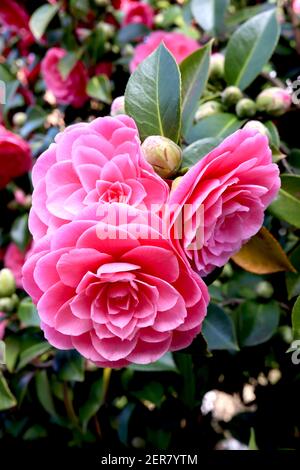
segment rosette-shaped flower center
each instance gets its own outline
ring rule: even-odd
[[[82,123],[71,126],[56,137],[56,141],[38,160],[33,170],[33,181],[34,187],[32,208],[29,221],[30,229],[35,240],[55,230],[60,226],[74,219],[85,207],[95,204],[117,202],[123,202],[135,207],[141,207],[153,210],[153,206],[161,207],[168,200],[168,187],[164,181],[156,175],[153,169],[145,160],[142,153],[137,129],[133,120],[126,116],[98,118],[91,123],[86,124]]]
[[[94,205],[84,210],[71,222],[61,227],[49,237],[45,237],[37,243],[24,267],[24,287],[37,303],[38,310],[46,337],[50,343],[59,348],[75,348],[85,357],[100,365],[121,366],[131,362],[148,363],[156,360],[169,350],[175,350],[189,345],[201,328],[208,300],[207,289],[203,282],[186,264],[160,232],[161,220],[148,212],[135,209],[125,204],[114,203],[104,205],[100,215]],[[116,214],[114,225],[111,210]]]

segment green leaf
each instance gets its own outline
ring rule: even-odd
[[[276,8],[268,11],[261,13],[253,17],[236,30],[229,40],[225,57],[225,77],[228,84],[237,86],[243,90],[248,87],[261,71],[263,67],[271,57],[279,38],[280,28],[276,16]]]
[[[211,137],[209,138],[204,138],[196,141],[192,144],[187,147],[183,150],[183,156],[182,167],[191,167],[199,161],[222,142],[222,138]]]
[[[164,389],[162,385],[158,382],[150,381],[152,382],[147,383],[141,390],[132,392],[132,395],[136,397],[142,401],[147,400],[152,403],[159,407],[164,399]]]
[[[183,379],[182,387],[180,397],[184,404],[191,410],[195,405],[195,400],[196,388],[194,367],[192,357],[190,354],[180,353],[175,353],[174,355],[177,366],[181,375]]]
[[[80,53],[76,52],[70,52],[65,55],[65,56],[61,58],[58,64],[58,68],[61,75],[64,80],[68,78],[69,75],[75,66],[79,59],[80,55]]]
[[[278,304],[276,301],[272,301],[266,304],[258,304],[252,301],[246,301],[237,308],[235,312],[239,343],[241,347],[255,346],[269,340],[275,332],[278,326],[280,314],[280,309]]]
[[[27,111],[27,116],[25,124],[21,127],[20,132],[21,136],[25,139],[34,131],[38,129],[43,127],[46,119],[47,118],[47,114],[42,108],[38,106],[33,106],[35,107],[29,107]]]
[[[191,54],[181,63],[180,67],[182,83],[182,131],[183,136],[191,126],[197,109],[199,105],[199,101],[206,84],[208,78],[210,57],[211,52],[212,42],[209,42],[207,45]]]
[[[94,382],[91,386],[89,395],[88,399],[84,404],[84,405],[80,407],[79,412],[79,416],[81,423],[82,421],[83,430],[86,431],[88,424],[90,420],[99,410],[103,403],[103,378],[102,376]]]
[[[24,214],[16,219],[13,223],[10,234],[11,238],[15,244],[19,247],[21,251],[25,250],[28,244],[30,238],[30,234],[28,228],[28,214]]]
[[[35,379],[37,396],[40,402],[43,407],[50,415],[55,416],[56,416],[56,411],[54,405],[53,398],[51,392],[49,381],[46,370],[37,371]]]
[[[16,399],[11,392],[5,379],[1,371],[0,372],[0,411],[3,411],[11,408],[17,405],[17,403]]]
[[[174,58],[162,43],[156,50],[141,63],[131,76],[128,82],[125,93],[125,105],[126,113],[134,119],[138,127],[140,134],[142,140],[151,135],[159,135],[167,137],[175,142],[179,139],[181,120],[181,83],[179,68]]]
[[[270,212],[276,217],[285,221],[299,228],[300,228],[300,176],[292,175],[281,175],[282,186],[276,199],[269,207]]]
[[[60,4],[45,4],[39,7],[32,15],[29,22],[29,26],[32,33],[37,40],[40,40],[44,34],[49,24],[59,10]]]
[[[208,312],[203,324],[202,332],[208,344],[208,348],[212,350],[223,350],[238,351],[239,349],[233,322],[230,316],[222,309],[216,305],[211,303],[208,308]]]
[[[22,369],[24,367],[34,359],[40,356],[51,349],[51,345],[48,342],[44,341],[30,346],[21,352],[20,356],[20,360],[17,369],[18,370]]]
[[[299,340],[300,338],[300,296],[299,296],[296,301],[293,307],[292,314],[292,320],[293,336],[295,340]]]
[[[288,294],[288,299],[290,300],[294,297],[300,295],[300,245],[299,245],[289,254],[289,258],[292,264],[296,269],[299,272],[295,273],[287,273],[286,276],[286,283]]]
[[[58,377],[63,381],[71,381],[84,382],[84,359],[78,352],[74,350],[68,351],[60,351],[56,354],[55,363],[59,372],[58,373]]]
[[[19,318],[23,324],[23,325],[28,327],[31,326],[39,326],[40,324],[40,320],[38,315],[37,310],[30,297],[26,297],[20,302],[17,313]]]
[[[100,101],[104,103],[109,104],[112,102],[111,91],[111,84],[109,80],[106,75],[102,74],[95,76],[91,79],[89,81],[87,85],[87,94],[92,98]]]
[[[45,438],[48,436],[48,433],[46,428],[40,425],[36,424],[27,429],[23,436],[23,439],[27,441],[36,440],[36,439]]]
[[[167,353],[163,356],[157,361],[147,365],[137,364],[131,364],[131,365],[127,367],[132,370],[138,371],[149,372],[163,372],[167,371],[178,372],[176,365],[174,361],[171,353]]]
[[[240,120],[233,114],[227,113],[220,113],[218,114],[212,115],[202,119],[195,125],[191,128],[185,137],[186,142],[190,144],[198,140],[206,138],[215,137],[225,138],[240,128],[245,122]]]
[[[13,336],[10,336],[5,339],[6,351],[6,366],[9,372],[11,373],[13,372],[20,352],[21,346],[20,341],[18,337],[11,335]]]
[[[205,31],[210,33],[214,35],[218,35],[223,32],[224,28],[224,18],[225,14],[229,1],[230,0],[192,0],[191,7],[192,13],[200,27]]]
[[[270,139],[270,145],[271,145],[278,149],[280,146],[280,137],[277,128],[272,121],[268,121],[263,124],[268,128]]]

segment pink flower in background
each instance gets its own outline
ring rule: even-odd
[[[152,28],[154,21],[154,12],[153,8],[149,5],[145,3],[138,1],[133,1],[131,2],[126,2],[122,9],[124,12],[124,17],[122,23],[123,26],[136,23],[145,25],[149,28]]]
[[[142,153],[137,129],[133,120],[127,116],[99,118],[90,123],[77,124],[69,127],[62,133],[56,136],[55,143],[50,146],[48,150],[41,155],[33,169],[32,175],[34,187],[29,223],[30,229],[35,240],[47,233],[53,232],[60,226],[72,220],[87,206],[115,202],[124,202],[136,207],[145,207],[149,209],[152,204],[162,205],[167,201],[169,189],[165,182],[157,176],[152,168],[145,160]]]
[[[149,224],[149,213],[135,209],[125,204],[116,203],[111,205],[105,204],[100,216],[95,207],[87,208],[74,220],[37,242],[23,269],[23,285],[36,304],[45,336],[52,345],[61,349],[75,348],[86,358],[100,366],[121,367],[131,363],[147,364],[158,359],[169,350],[174,351],[188,346],[199,332],[205,315],[208,298],[207,288],[201,279],[193,272],[172,247],[171,243]],[[118,219],[127,223],[106,224],[109,209],[114,209]]]
[[[1,312],[0,313],[0,339],[1,341],[4,337],[6,327],[8,322],[2,318],[5,318],[5,313]]]
[[[24,252],[21,251],[15,243],[10,243],[6,250],[4,257],[4,266],[12,271],[15,278],[16,286],[19,288],[23,288],[22,281],[22,269],[28,252],[29,252],[30,247]]]
[[[196,50],[200,47],[197,41],[186,36],[180,33],[159,31],[156,31],[151,33],[145,40],[145,42],[138,45],[135,49],[133,58],[130,64],[130,71],[133,72],[142,61],[147,57],[163,42],[164,44],[174,56],[177,62],[179,63]]]
[[[87,100],[86,88],[88,79],[88,74],[83,63],[79,60],[70,72],[68,77],[64,79],[61,74],[58,67],[59,61],[68,53],[63,49],[56,47],[48,50],[45,57],[42,62],[41,67],[42,74],[46,84],[46,86],[53,94],[59,104],[71,105],[78,108],[82,106]]]
[[[24,50],[28,47],[34,42],[34,38],[30,30],[29,25],[29,16],[25,9],[17,2],[13,0],[1,0],[0,5],[0,24],[3,24],[5,28],[9,30],[14,34],[18,35],[21,40],[21,46]]]
[[[175,190],[171,192],[170,201],[171,210],[173,205],[180,205],[172,214],[171,221],[172,228],[171,233],[174,237],[174,228],[184,204],[190,204],[193,209],[184,221],[186,226],[183,239],[173,241],[181,251],[185,254],[192,266],[203,275],[207,275],[213,268],[223,266],[233,254],[239,251],[243,244],[258,232],[263,222],[265,209],[276,196],[280,186],[279,171],[277,165],[272,163],[272,156],[267,137],[255,131],[243,129],[231,135],[221,144],[193,167],[184,176]],[[204,210],[202,224],[204,224],[203,245],[201,249],[189,249],[190,244],[194,242],[200,229],[199,225],[190,223],[196,220],[196,215],[201,205]]]
[[[32,165],[32,159],[30,147],[21,137],[7,130],[4,126],[0,125],[0,189],[5,187],[10,181],[17,177],[22,175],[30,170]]]
[[[293,0],[292,6],[293,10],[296,14],[300,15],[300,0]]]
[[[107,76],[109,78],[111,77],[113,69],[112,63],[110,62],[102,62],[98,64],[97,64],[95,68],[93,75],[98,75],[103,74]]]

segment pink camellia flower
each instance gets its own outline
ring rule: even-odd
[[[167,201],[169,188],[166,183],[156,175],[154,171],[144,158],[142,153],[137,129],[133,120],[126,115],[114,117],[99,118],[90,123],[81,123],[69,127],[63,132],[56,136],[55,142],[37,161],[32,173],[34,188],[29,224],[32,233],[35,240],[47,233],[54,231],[60,226],[74,219],[81,210],[89,205],[116,202],[123,202],[133,206],[150,208],[152,204],[163,205]]]
[[[196,50],[200,47],[197,41],[188,37],[181,33],[160,31],[156,31],[151,33],[146,39],[144,43],[138,45],[135,49],[133,58],[130,64],[130,69],[132,73],[142,61],[147,57],[159,46],[162,41],[173,55],[178,63],[179,63]]]
[[[292,7],[294,12],[298,15],[300,15],[300,0],[293,0]]]
[[[48,50],[45,57],[42,62],[41,67],[42,74],[47,87],[53,94],[59,104],[71,105],[77,108],[81,107],[87,100],[86,88],[88,79],[88,74],[83,63],[79,60],[69,74],[67,78],[63,78],[59,70],[58,65],[60,60],[68,53],[63,49],[55,47]]]
[[[174,351],[188,346],[200,331],[208,300],[207,288],[203,282],[188,266],[173,248],[169,240],[161,235],[159,223],[155,223],[153,214],[119,203],[100,205],[100,211],[94,206],[88,207],[75,219],[37,242],[23,269],[23,285],[36,304],[45,336],[52,345],[61,349],[75,348],[86,358],[100,366],[119,367],[134,363],[147,364],[158,359],[169,350]]]
[[[13,179],[29,171],[32,165],[32,157],[29,145],[19,136],[7,130],[4,126],[0,125],[0,189],[4,187]]]
[[[171,192],[170,200],[171,214],[171,234],[177,247],[185,254],[192,266],[203,275],[207,275],[214,267],[222,267],[232,255],[238,252],[243,244],[256,234],[262,225],[264,217],[264,211],[277,194],[280,186],[279,171],[277,165],[272,163],[272,156],[267,137],[254,130],[243,129],[238,131],[227,138],[223,143],[192,167],[179,183],[175,190]],[[176,233],[181,224],[180,216],[184,225],[183,236],[180,240]],[[191,206],[182,217],[182,209],[186,203]]]
[[[137,1],[133,1],[131,2],[126,2],[124,9],[124,17],[122,23],[123,27],[124,26],[135,23],[143,24],[149,28],[152,28],[154,21],[154,13],[153,8],[149,5],[143,2]]]
[[[7,248],[4,257],[4,266],[12,271],[15,279],[16,285],[19,288],[23,288],[22,281],[22,269],[25,262],[26,256],[28,254],[30,247],[24,252],[21,251],[15,243],[10,243]]]
[[[14,34],[19,36],[21,40],[21,47],[25,53],[26,48],[30,46],[34,42],[34,38],[30,30],[29,25],[29,16],[25,9],[17,2],[13,0],[1,0],[0,5],[0,24],[3,24],[5,28],[12,32]]]

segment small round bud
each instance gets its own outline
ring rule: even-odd
[[[229,278],[233,276],[233,269],[230,263],[227,263],[224,267],[222,272],[221,275],[222,278]]]
[[[175,178],[172,183],[171,190],[172,191],[176,190],[179,185],[182,178],[182,176],[178,176],[180,177]]]
[[[197,111],[195,115],[195,120],[198,121],[203,118],[223,111],[223,107],[222,107],[221,103],[220,103],[216,101],[209,101],[199,106]]]
[[[223,91],[222,96],[222,101],[225,106],[230,107],[236,105],[238,101],[239,101],[243,98],[243,94],[241,90],[237,87],[233,86],[229,86]]]
[[[272,286],[269,282],[265,281],[262,281],[258,283],[256,287],[256,291],[257,295],[263,298],[267,298],[265,299],[271,298],[274,292],[274,290]]]
[[[0,271],[0,297],[9,297],[13,295],[16,289],[15,279],[13,274],[11,270],[5,268]]]
[[[26,121],[27,117],[25,113],[23,112],[18,112],[16,113],[15,113],[12,119],[14,126],[21,127]]]
[[[95,4],[98,6],[103,7],[108,6],[110,2],[108,1],[110,0],[94,0]]]
[[[282,338],[287,344],[291,344],[293,340],[293,332],[291,327],[287,325],[283,325],[278,328],[278,332]]]
[[[273,116],[279,116],[283,114],[290,108],[292,103],[292,99],[290,94],[287,90],[276,87],[272,87],[263,91],[258,95],[256,99],[256,103],[258,111],[266,113]]]
[[[103,33],[105,38],[107,39],[111,39],[114,35],[115,31],[115,27],[111,24],[103,22],[101,22],[99,26],[101,29]]]
[[[269,139],[269,132],[265,125],[259,121],[255,120],[250,120],[252,121],[248,121],[244,127],[244,129],[256,130],[261,133],[261,134],[267,136]]]
[[[148,163],[152,165],[157,174],[163,178],[169,178],[175,175],[180,167],[182,162],[182,152],[179,146],[175,144],[172,140],[162,136],[150,136],[145,139],[142,145],[142,149],[144,153],[146,159]]]
[[[112,117],[116,116],[120,114],[125,114],[125,100],[124,96],[119,96],[113,100],[111,107],[110,114]]]
[[[12,297],[4,297],[0,298],[0,311],[3,312],[7,313],[12,312],[15,308],[18,302],[17,303],[15,297],[15,293]]]
[[[235,109],[236,113],[239,118],[244,118],[251,117],[255,116],[256,112],[256,105],[254,101],[248,98],[242,98],[237,104]]]
[[[211,57],[210,65],[209,70],[209,78],[212,80],[216,80],[220,79],[224,77],[224,70],[225,58],[223,54],[219,53],[213,53]]]

